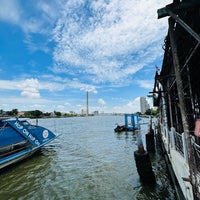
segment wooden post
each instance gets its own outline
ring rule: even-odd
[[[153,186],[153,188],[156,184],[156,179],[153,171],[152,168],[150,157],[148,152],[144,150],[143,144],[142,141],[141,130],[139,130],[137,136],[138,146],[138,150],[134,151],[134,155],[136,167],[141,181],[143,185]]]

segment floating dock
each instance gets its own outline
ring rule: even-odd
[[[116,132],[131,131],[139,130],[140,127],[139,122],[141,120],[138,114],[124,114],[124,118],[125,124],[123,125],[117,125],[117,127],[113,130]]]

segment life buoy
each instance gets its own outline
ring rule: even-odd
[[[197,119],[195,123],[195,131],[194,132],[195,136],[200,137],[200,119]]]

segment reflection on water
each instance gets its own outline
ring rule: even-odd
[[[137,148],[136,141],[136,135],[131,132],[116,134],[114,130],[115,123],[123,122],[123,116],[99,116],[95,117],[70,118],[60,119],[43,119],[39,120],[39,124],[54,130],[62,132],[61,136],[41,150],[38,154],[8,170],[1,172],[0,177],[1,182],[0,187],[0,199],[5,199],[13,200],[18,199],[22,200],[29,199],[57,199],[70,199],[68,200],[87,199],[97,200],[100,199],[124,199],[129,200],[140,199],[144,200],[155,199],[175,199],[174,191],[167,177],[167,172],[163,158],[156,154],[151,156],[154,171],[156,176],[157,184],[155,188],[143,187],[140,182],[136,168],[133,153]]]

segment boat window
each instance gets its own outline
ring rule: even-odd
[[[25,125],[29,125],[31,124],[27,121],[23,121],[21,122]]]

